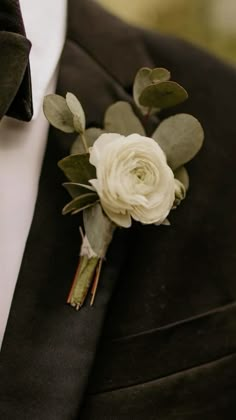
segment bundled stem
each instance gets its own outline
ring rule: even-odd
[[[77,310],[81,308],[85,300],[88,293],[90,287],[94,279],[94,275],[99,261],[99,257],[93,257],[89,258],[86,256],[81,256],[79,262],[79,263],[74,279],[71,290],[68,297],[67,302]]]

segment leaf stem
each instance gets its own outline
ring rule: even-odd
[[[145,123],[147,123],[150,117],[152,109],[152,107],[149,107],[148,110],[147,114],[145,116]]]
[[[83,132],[80,133],[80,134],[82,142],[83,142],[83,145],[86,153],[90,152],[89,151],[89,149],[87,143],[86,138]]]

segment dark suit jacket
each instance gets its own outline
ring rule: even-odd
[[[64,94],[69,90],[77,95],[85,108],[89,125],[101,126],[104,112],[108,105],[119,99],[132,101],[131,88],[135,73],[141,66],[166,67],[171,71],[173,79],[181,83],[189,93],[189,99],[186,103],[160,115],[161,119],[170,114],[181,112],[191,113],[201,121],[206,135],[204,147],[197,157],[188,165],[191,187],[186,200],[171,216],[171,227],[142,226],[135,224],[131,230],[118,230],[105,262],[94,307],[87,305],[78,313],[64,303],[76,268],[80,243],[79,227],[81,217],[61,217],[61,210],[68,198],[61,185],[64,179],[57,166],[57,161],[68,154],[73,137],[51,128],[42,172],[36,209],[9,318],[1,355],[0,419],[6,420],[110,420],[114,419],[203,420],[233,420],[236,416],[236,284],[235,280],[236,264],[235,171],[236,165],[236,127],[235,118],[236,74],[234,69],[202,51],[182,41],[131,27],[106,12],[90,0],[69,0],[67,39],[62,57],[57,93]],[[15,211],[20,211],[18,202]]]

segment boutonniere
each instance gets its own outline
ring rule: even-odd
[[[171,210],[176,208],[185,197],[189,186],[189,177],[184,165],[196,155],[203,144],[204,134],[200,123],[196,118],[188,114],[178,114],[161,121],[150,137],[146,135],[145,126],[151,115],[182,102],[188,98],[186,90],[175,82],[170,80],[170,72],[162,68],[141,68],[136,75],[133,86],[134,106],[122,101],[116,102],[106,110],[103,128],[86,128],[86,117],[80,101],[71,93],[67,93],[65,98],[58,95],[47,95],[44,100],[44,113],[49,122],[55,127],[67,133],[77,132],[78,136],[72,147],[71,154],[58,162],[59,167],[68,179],[63,185],[71,196],[71,200],[62,210],[63,215],[83,212],[83,229],[80,225],[80,232],[82,236],[79,263],[67,302],[78,310],[83,304],[90,289],[91,291],[91,306],[94,301],[104,260],[116,228],[130,228],[133,220],[144,224],[169,225],[168,216]]]

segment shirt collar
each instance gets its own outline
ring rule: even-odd
[[[65,40],[66,29],[67,2],[64,0],[37,0],[20,0],[20,4],[24,22],[27,38],[31,41],[32,45],[30,56],[31,74],[32,80],[33,102],[34,113],[33,120],[37,117],[42,104],[43,98],[46,92],[48,86],[56,70]]]

